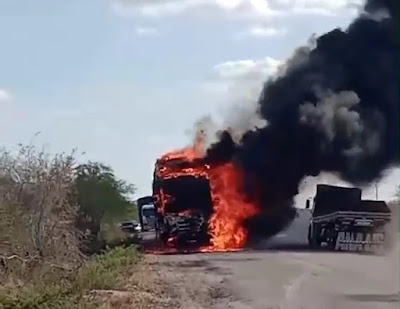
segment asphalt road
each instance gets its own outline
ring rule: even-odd
[[[265,309],[269,308],[292,309],[331,309],[335,308],[364,309],[376,308],[383,309],[399,308],[399,268],[398,245],[384,256],[337,252],[313,252],[308,250],[306,235],[308,220],[305,211],[290,228],[270,240],[260,244],[261,250],[248,250],[243,252],[176,255],[161,255],[156,258],[159,265],[172,276],[183,283],[175,289],[184,289],[191,285],[196,292],[186,299],[181,308],[200,308]],[[210,292],[202,299],[200,291],[205,289]]]
[[[203,277],[202,282],[203,287],[208,284],[210,288],[219,291],[215,296],[212,303],[202,307],[198,304],[187,304],[185,308],[223,308],[246,309],[251,308],[258,309],[275,308],[286,309],[358,308],[362,309],[377,308],[398,308],[398,260],[396,255],[382,257],[351,254],[319,252],[264,251],[258,252],[250,252],[177,255],[158,256],[159,263],[169,265],[169,271],[183,273],[185,278]]]

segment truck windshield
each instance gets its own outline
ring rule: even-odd
[[[169,212],[174,213],[178,213],[190,209],[194,209],[201,210],[203,214],[210,214],[212,211],[211,191],[209,182],[207,178],[188,175],[189,176],[181,176],[163,180],[162,184],[162,188],[166,194],[173,196],[172,202],[169,203],[167,207]]]
[[[149,216],[153,216],[155,215],[155,211],[154,208],[147,208],[142,210],[143,215],[147,217]]]

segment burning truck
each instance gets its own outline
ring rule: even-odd
[[[205,245],[209,243],[210,237],[208,230],[208,222],[212,213],[212,202],[210,185],[207,173],[205,172],[206,166],[202,169],[196,171],[191,167],[192,163],[180,158],[176,158],[168,160],[162,158],[156,162],[153,181],[153,194],[155,207],[157,210],[157,231],[160,238],[166,245],[175,247],[180,246],[184,246],[192,243]]]
[[[242,249],[248,240],[248,232],[245,226],[245,221],[258,213],[258,208],[255,202],[246,199],[242,191],[242,176],[239,168],[234,163],[208,162],[202,150],[202,133],[200,132],[193,146],[171,153],[166,154],[156,161],[153,179],[153,193],[152,197],[143,198],[139,201],[151,200],[156,212],[156,230],[158,238],[168,246],[175,247],[189,246],[193,245],[203,251],[222,251]],[[140,209],[143,203],[138,203]]]

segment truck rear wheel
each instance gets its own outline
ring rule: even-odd
[[[321,247],[321,240],[319,236],[319,228],[316,226],[314,226],[313,230],[312,228],[310,224],[308,231],[308,240],[309,246],[313,249],[317,249]]]
[[[337,234],[333,228],[331,228],[328,233],[329,237],[328,238],[327,244],[328,248],[330,251],[334,251],[335,249],[337,237]]]

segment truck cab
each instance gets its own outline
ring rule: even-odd
[[[143,222],[142,230],[154,230],[156,226],[155,227],[156,222],[156,218],[155,207],[153,204],[148,204],[150,205],[144,205],[142,208],[141,214]]]
[[[156,212],[154,202],[154,200],[152,196],[147,196],[137,199],[138,216],[140,224],[141,230],[142,231],[154,230],[156,227]]]

